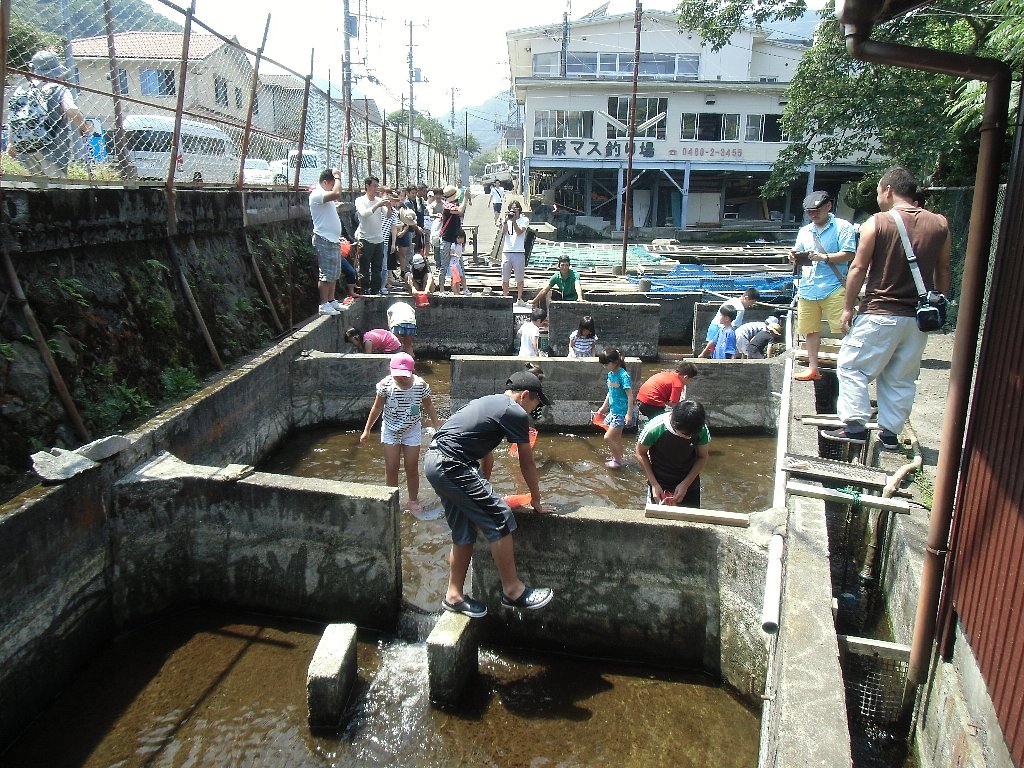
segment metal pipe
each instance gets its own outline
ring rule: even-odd
[[[249,257],[259,288],[264,299],[267,304],[277,331],[281,333],[284,329],[276,310],[274,302],[262,275],[255,253],[251,246],[248,235],[248,219],[246,195],[246,191],[241,191],[242,225],[243,246]]]
[[[269,30],[271,15],[268,13],[262,41],[255,58],[249,101],[240,151],[240,161],[237,182],[237,189],[241,190],[244,183],[244,169],[249,147],[253,116],[257,97],[258,75],[261,61]]]
[[[761,620],[762,628],[765,633],[775,635],[779,630],[781,603],[783,567],[782,562],[784,547],[784,536],[776,533],[770,539],[768,550],[768,559]]]
[[[976,354],[998,188],[1001,154],[1007,127],[1011,71],[1004,63],[994,60],[868,40],[862,27],[846,26],[847,49],[856,59],[981,80],[988,83],[980,136],[979,155],[957,322],[958,326],[953,348],[946,408],[941,432],[935,491],[924,556],[921,589],[917,608],[908,674],[908,683],[919,684],[926,680],[935,632],[957,484],[962,460],[973,367]]]

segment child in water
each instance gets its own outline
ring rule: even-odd
[[[568,358],[587,358],[595,356],[596,345],[598,340],[596,333],[594,321],[591,316],[584,316],[581,320],[578,329],[569,335],[569,343]]]
[[[606,347],[598,356],[600,362],[607,371],[607,380],[608,393],[601,407],[597,412],[598,416],[605,416],[604,423],[608,428],[604,436],[611,452],[611,459],[605,463],[609,469],[620,469],[624,464],[622,435],[625,427],[633,423],[633,414],[634,402],[630,376],[623,366],[621,355],[615,347]]]
[[[390,374],[376,384],[376,396],[360,439],[361,445],[368,445],[370,431],[382,412],[381,442],[385,460],[386,486],[398,488],[400,461],[404,458],[407,479],[408,497],[407,507],[410,512],[418,512],[422,509],[418,498],[419,484],[419,458],[422,436],[421,409],[427,412],[436,431],[441,425],[432,401],[430,386],[414,372],[415,361],[406,352],[393,355],[390,364]]]

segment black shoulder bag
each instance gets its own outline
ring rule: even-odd
[[[918,264],[904,222],[898,212],[891,208],[888,212],[892,218],[899,232],[918,295],[918,303],[916,309],[916,319],[919,330],[923,332],[933,332],[941,329],[945,325],[948,303],[947,298],[940,292],[927,290],[924,284]]]

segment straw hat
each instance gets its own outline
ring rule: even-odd
[[[416,211],[408,208],[402,208],[399,213],[400,219],[407,224],[415,224],[417,221]]]
[[[442,194],[445,199],[451,201],[458,197],[459,191],[457,187],[449,185],[443,189]]]

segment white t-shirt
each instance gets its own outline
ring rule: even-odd
[[[492,184],[490,193],[492,205],[501,205],[505,195],[505,189],[499,184]]]
[[[335,243],[340,243],[342,230],[336,206],[333,200],[325,201],[324,196],[328,193],[318,184],[309,194],[309,205],[313,226],[313,233]]]
[[[537,357],[540,355],[539,344],[540,330],[532,321],[528,321],[521,326],[519,333],[521,338],[519,352],[519,357]]]
[[[516,234],[511,221],[505,221],[503,224],[504,229],[503,240],[503,249],[505,253],[514,252],[525,253],[525,241],[526,229],[529,224],[529,219],[526,215],[522,215],[515,221],[522,230],[521,234]]]
[[[388,327],[391,328],[404,324],[416,324],[416,318],[414,308],[405,302],[397,302],[387,308],[387,317]]]
[[[355,207],[359,222],[356,233],[357,238],[372,243],[382,243],[384,239],[383,232],[383,226],[385,206],[372,210],[380,201],[379,197],[371,201],[365,194],[355,200]]]

